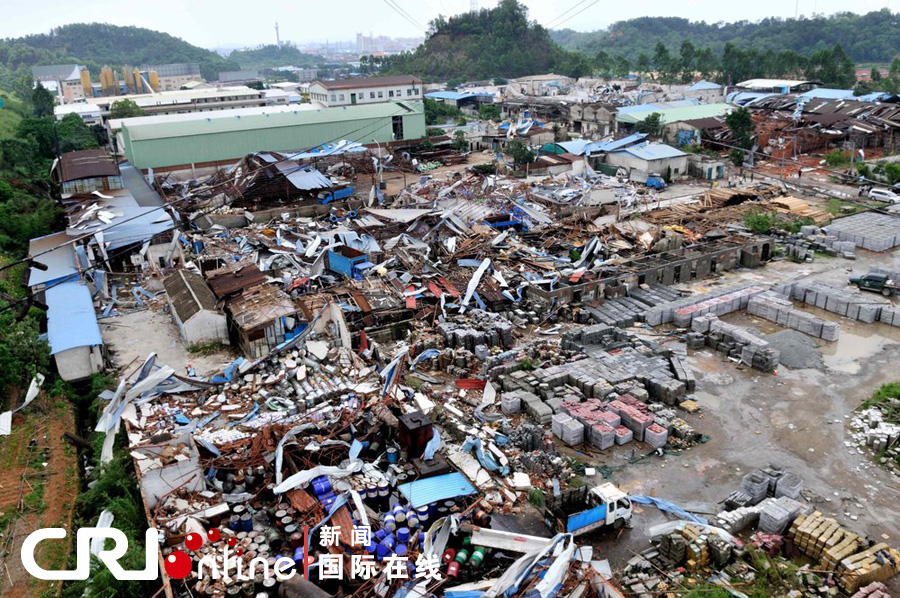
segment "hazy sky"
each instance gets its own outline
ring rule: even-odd
[[[254,45],[275,42],[274,23],[279,22],[282,39],[296,42],[354,38],[357,31],[399,37],[423,35],[423,31],[389,7],[388,0],[310,0],[249,3],[245,0],[156,0],[152,2],[126,2],[122,0],[3,0],[0,21],[0,37],[16,37],[32,33],[43,33],[56,26],[77,22],[107,22],[112,24],[141,26],[166,32],[203,47]],[[582,31],[603,28],[616,21],[643,16],[677,16],[710,22],[744,20],[756,21],[769,16],[793,17],[798,7],[800,15],[825,14],[848,10],[863,13],[887,7],[898,10],[900,0],[855,0],[851,3],[841,0],[756,0],[752,2],[727,2],[720,0],[638,0],[628,2],[605,0],[525,0],[532,18],[551,28],[567,27]],[[393,0],[423,27],[438,14],[450,15],[467,10],[471,0]],[[498,0],[477,0],[480,7],[494,6]]]

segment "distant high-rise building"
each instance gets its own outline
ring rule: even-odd
[[[279,26],[277,22],[275,24],[276,39],[276,43],[277,47],[281,47],[280,35],[279,30]]]

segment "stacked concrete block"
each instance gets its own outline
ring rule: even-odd
[[[796,500],[800,497],[803,487],[803,480],[798,475],[791,473],[786,473],[777,480],[774,494],[776,498],[785,497]]]
[[[720,527],[733,534],[737,534],[748,528],[757,526],[760,516],[758,507],[740,507],[740,508],[719,513],[713,523],[718,527]]]
[[[553,415],[553,410],[545,403],[539,400],[538,401],[525,403],[525,412],[537,423],[543,425],[550,423]]]
[[[878,320],[885,303],[876,302],[858,292],[853,292],[814,282],[795,282],[781,288],[789,292],[793,299],[812,305],[836,314],[867,323],[872,323]]]
[[[633,440],[633,431],[628,428],[624,426],[617,426],[615,429],[616,436],[615,441],[617,445],[623,445]]]
[[[773,322],[785,327],[794,329],[808,335],[828,341],[836,341],[839,335],[840,329],[839,325],[795,308],[790,300],[784,296],[773,292],[766,292],[751,298],[748,307],[748,312],[754,315]]]
[[[681,327],[688,327],[693,318],[708,313],[714,313],[720,315],[745,308],[750,297],[766,289],[759,286],[739,285],[741,286],[731,286],[701,294],[693,295],[676,299],[667,303],[658,305],[645,313],[645,320],[649,325],[654,326],[675,321],[677,312],[682,312],[675,324]],[[721,301],[714,301],[722,297]]]
[[[751,286],[734,290],[730,292],[702,300],[675,310],[673,316],[673,321],[676,326],[683,328],[690,327],[692,321],[695,317],[707,314],[714,314],[720,316],[747,308],[750,298],[766,290],[760,286]]]
[[[584,439],[584,425],[570,416],[563,413],[559,413],[553,416],[551,425],[553,434],[569,446],[575,446],[581,444]]]
[[[891,598],[891,595],[887,586],[880,582],[873,582],[861,588],[850,597],[853,598]]]
[[[668,435],[668,430],[654,423],[648,426],[644,432],[644,441],[651,446],[655,448],[661,448],[667,443]]]
[[[627,405],[623,405],[618,413],[621,418],[623,425],[634,432],[634,439],[638,441],[644,441],[645,432],[647,428],[653,425],[653,417],[632,406]]]
[[[615,429],[606,424],[597,424],[584,429],[589,435],[589,439],[592,445],[601,450],[605,450],[614,446],[616,442],[616,436]]]
[[[754,504],[758,503],[765,499],[768,493],[769,480],[767,476],[758,471],[747,473],[742,479],[741,486],[741,490],[747,494],[752,498]]]
[[[693,392],[696,387],[696,379],[692,372],[688,369],[680,358],[673,356],[671,356],[669,360],[675,379],[684,383],[687,392]]]
[[[880,310],[878,321],[887,325],[896,327],[900,327],[900,309],[891,307],[884,307]]]
[[[900,217],[892,214],[873,212],[863,212],[834,220],[827,228],[828,234],[835,236],[841,241],[852,241],[856,246],[873,251],[882,252],[900,245]]]
[[[759,505],[760,518],[759,519],[759,529],[766,533],[783,534],[790,526],[796,518],[806,510],[806,507],[795,500],[788,497],[783,497],[776,499],[767,499]]]
[[[599,420],[601,420],[601,423],[605,423],[611,427],[616,428],[621,425],[621,417],[617,414],[612,411],[603,411],[597,414]]]
[[[700,318],[697,324],[698,330],[708,330],[706,337],[707,345],[731,357],[739,358],[744,364],[763,371],[771,371],[777,368],[780,356],[779,352],[770,346],[768,342],[758,337],[741,327],[720,320],[711,313]]]
[[[516,392],[509,392],[501,394],[501,410],[504,414],[511,415],[518,414],[521,410],[521,396]]]

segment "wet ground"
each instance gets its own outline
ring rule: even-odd
[[[844,445],[852,440],[848,423],[853,410],[882,384],[900,379],[900,329],[878,324],[864,324],[811,308],[818,316],[841,322],[841,338],[832,344],[817,340],[825,365],[820,369],[791,370],[782,366],[776,374],[767,374],[738,365],[709,349],[688,352],[687,362],[697,377],[696,397],[704,411],[684,417],[700,432],[711,435],[708,442],[676,455],[653,456],[633,465],[626,464],[632,448],[625,446],[602,454],[584,455],[591,463],[610,465],[615,471],[612,480],[629,493],[654,495],[699,512],[715,512],[715,505],[739,486],[743,474],[773,462],[803,477],[806,493],[817,509],[853,530],[900,547],[900,479],[874,464],[871,454]],[[806,277],[842,287],[852,273],[865,273],[870,265],[896,266],[900,259],[900,252],[879,255],[863,251],[856,261],[824,257],[811,264],[774,263],[761,270],[740,271],[716,282],[705,281],[694,288],[734,283],[739,278],[752,282],[767,282]],[[638,507],[632,527],[619,535],[611,530],[590,537],[601,558],[609,558],[614,569],[619,568],[637,552],[647,547],[647,529],[669,519],[652,508]],[[766,334],[780,330],[780,326],[743,313],[726,316],[725,320],[756,328]],[[871,294],[872,301],[883,301],[879,295]],[[640,455],[646,447],[640,444],[635,454]],[[591,483],[604,481],[598,475]],[[896,579],[891,586],[900,589]]]

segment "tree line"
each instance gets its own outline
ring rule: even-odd
[[[721,54],[726,44],[730,43],[742,49],[753,48],[761,52],[790,50],[799,55],[808,56],[839,43],[854,62],[874,62],[889,63],[900,51],[900,15],[886,8],[862,15],[845,12],[828,16],[818,15],[796,19],[768,18],[758,22],[740,21],[729,23],[693,22],[683,18],[669,17],[645,17],[616,22],[606,30],[589,32],[577,32],[570,29],[555,30],[550,32],[554,40],[567,50],[578,50],[594,56],[601,50],[623,56],[630,61],[636,61],[641,53],[652,55],[656,42],[661,42],[671,51],[676,51],[685,39],[698,46],[708,47],[716,54]]]

